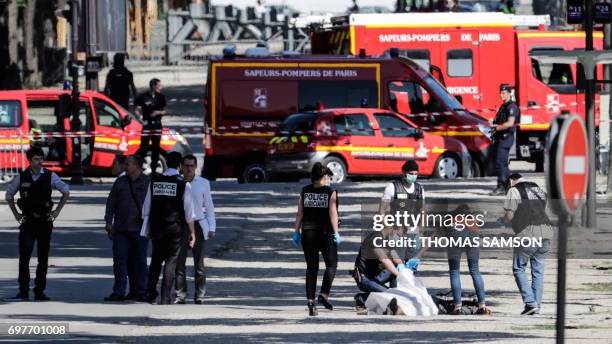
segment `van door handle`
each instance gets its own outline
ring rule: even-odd
[[[537,103],[536,102],[532,100],[528,100],[528,104],[526,104],[530,107],[533,106],[537,106]]]
[[[388,146],[386,147],[394,147],[394,144],[390,143],[386,145]]]
[[[351,144],[350,140],[348,139],[347,138],[344,142],[344,144],[349,145]]]

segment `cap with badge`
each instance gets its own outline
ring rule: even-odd
[[[506,91],[511,92],[512,90],[512,86],[506,83],[502,83],[501,85],[500,83],[500,92],[502,91]]]

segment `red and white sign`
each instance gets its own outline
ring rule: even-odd
[[[557,186],[562,207],[569,213],[573,215],[582,205],[585,199],[588,180],[588,163],[589,159],[588,140],[585,126],[581,118],[577,116],[571,116],[564,121],[560,129],[557,152],[555,159],[557,168],[556,175]]]

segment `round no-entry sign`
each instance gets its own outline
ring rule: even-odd
[[[559,201],[563,209],[569,214],[574,215],[584,202],[586,194],[588,179],[588,167],[589,157],[588,140],[585,126],[583,120],[577,116],[567,116],[560,125],[555,156],[550,158],[555,160],[555,168],[554,172]]]

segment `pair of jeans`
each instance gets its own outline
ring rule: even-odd
[[[333,234],[328,232],[315,230],[303,230],[301,237],[301,241],[307,267],[306,274],[306,294],[308,300],[314,300],[316,292],[316,287],[319,268],[319,253],[321,253],[325,263],[325,270],[321,288],[319,293],[329,295],[336,272],[337,268],[338,256],[337,247],[333,240]]]
[[[191,250],[193,256],[195,277],[195,289],[194,300],[203,300],[206,292],[206,281],[204,255],[205,251],[205,243],[203,231],[199,223],[196,220],[195,225],[195,238],[196,238],[194,246]],[[177,299],[183,300],[187,297],[186,267],[187,253],[190,248],[188,244],[189,238],[189,231],[186,227],[184,230],[181,246],[176,268],[176,282],[175,286]]]
[[[161,304],[168,304],[172,303],[171,293],[174,282],[177,262],[180,251],[181,241],[182,236],[180,231],[169,231],[152,239],[152,254],[151,263],[149,268],[147,292],[148,296],[153,297],[157,296],[156,286],[160,276],[162,263],[164,264],[161,288]]]
[[[20,293],[25,294],[29,292],[30,275],[29,264],[32,254],[35,241],[37,245],[37,257],[38,261],[36,273],[34,293],[37,294],[43,293],[46,287],[46,278],[48,267],[48,261],[51,235],[53,227],[53,222],[49,221],[26,221],[19,226],[19,273],[18,280]]]
[[[485,291],[484,282],[479,269],[479,259],[480,247],[466,247],[464,248],[451,248],[447,250],[448,257],[449,273],[452,293],[455,306],[459,306],[462,305],[462,294],[460,266],[462,251],[466,252],[468,266],[479,304],[485,303]]]
[[[543,296],[545,260],[550,250],[550,240],[543,240],[542,247],[519,247],[514,249],[513,262],[513,272],[515,279],[523,300],[524,304],[533,307],[541,307],[542,298]],[[528,263],[531,265],[531,274],[532,280],[530,284],[526,271]]]
[[[115,232],[113,236],[113,269],[115,279],[113,289],[113,293],[118,295],[125,296],[128,278],[129,276],[130,294],[137,296],[144,296],[146,291],[147,271],[147,259],[148,240],[140,235],[137,231],[123,231],[119,232]]]
[[[357,282],[358,287],[363,293],[358,294],[361,300],[365,301],[371,292],[385,292],[389,288],[385,286],[386,283],[396,281],[396,276],[386,269],[383,269],[377,276],[373,277],[368,277],[364,275],[361,276],[361,281]]]

